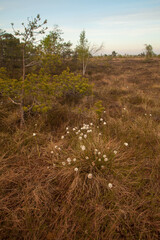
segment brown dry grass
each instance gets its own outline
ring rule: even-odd
[[[0,233],[1,239],[52,240],[120,240],[160,240],[160,113],[160,97],[159,93],[160,83],[160,69],[158,60],[149,62],[137,59],[117,59],[106,64],[105,59],[98,59],[97,70],[92,67],[97,65],[90,65],[90,80],[95,82],[94,97],[84,99],[78,106],[64,110],[58,109],[61,117],[61,123],[40,116],[32,117],[27,120],[27,126],[23,131],[18,128],[16,111],[12,118],[5,108],[1,106],[1,120],[0,146],[2,154],[0,168]],[[76,135],[72,128],[76,126],[81,127],[83,123],[93,122],[92,132],[87,134],[87,138],[80,141],[79,134]],[[101,115],[106,123],[105,126],[97,117],[94,110],[94,103],[101,99],[106,112]],[[69,166],[66,160],[69,156],[73,160]],[[80,145],[86,145],[86,150],[81,152]],[[108,156],[108,161],[104,162],[102,155]],[[93,173],[93,179],[88,179],[88,173]],[[95,147],[100,152],[99,156],[94,153]],[[69,135],[65,129],[69,124]],[[113,187],[109,188],[108,183],[112,183]],[[76,166],[79,172],[73,171]],[[61,162],[67,163],[64,167]],[[73,158],[78,159],[74,163]],[[116,149],[117,154],[113,154]],[[37,134],[34,138],[33,133]],[[61,139],[62,134],[65,138]],[[128,146],[123,145],[127,142]]]

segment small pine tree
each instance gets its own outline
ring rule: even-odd
[[[153,47],[149,44],[145,44],[145,48],[146,56],[147,59],[152,58],[154,54],[153,49]]]
[[[89,44],[87,39],[86,38],[86,34],[84,30],[80,33],[80,38],[79,43],[76,48],[76,52],[78,53],[78,57],[79,59],[82,63],[82,75],[84,76],[85,74],[88,62],[90,53],[89,50]]]
[[[26,72],[26,68],[35,64],[35,62],[27,63],[26,62],[26,58],[27,50],[30,49],[30,46],[33,46],[35,42],[37,34],[44,34],[46,29],[48,29],[43,27],[47,22],[47,20],[43,21],[45,22],[40,23],[41,19],[39,14],[32,20],[28,19],[27,18],[28,22],[26,26],[23,22],[22,25],[24,29],[23,31],[17,30],[14,29],[14,25],[15,24],[11,23],[15,36],[16,36],[20,37],[22,44],[22,64],[23,62],[22,72],[21,85],[20,83],[21,91],[19,100],[21,100],[17,103],[14,101],[11,102],[18,104],[20,106],[21,122],[21,128],[24,124],[24,98],[25,88],[24,90],[25,84]]]

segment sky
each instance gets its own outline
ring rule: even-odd
[[[54,25],[58,25],[63,32],[63,37],[65,41],[71,41],[74,47],[78,44],[79,36],[82,30],[85,30],[87,39],[91,45],[96,45],[97,47],[103,44],[103,49],[100,51],[104,54],[111,54],[113,50],[120,54],[135,54],[142,53],[145,48],[145,44],[151,44],[155,53],[160,54],[160,0],[0,0],[0,29],[5,30],[10,33],[13,33],[11,26],[12,21],[14,23],[15,29],[22,29],[21,22],[27,23],[27,17],[31,18],[36,16],[39,12],[42,20],[47,19],[48,32],[54,29]]]

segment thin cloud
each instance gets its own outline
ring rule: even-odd
[[[116,25],[125,25],[139,23],[151,22],[160,21],[160,8],[152,9],[149,11],[144,12],[140,12],[129,14],[116,16],[112,16],[100,19],[96,23],[100,25],[111,25],[109,24]]]

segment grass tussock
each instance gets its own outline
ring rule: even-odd
[[[0,112],[0,148],[1,152],[0,163],[0,239],[55,240],[107,240],[159,240],[160,236],[160,146],[160,138],[159,113],[160,109],[159,96],[154,96],[152,89],[158,89],[160,85],[154,74],[157,69],[154,62],[150,63],[137,61],[120,61],[110,62],[110,72],[103,62],[103,82],[108,84],[98,85],[101,80],[96,78],[93,96],[86,98],[77,105],[57,105],[45,115],[37,115],[31,114],[26,117],[26,125],[24,129],[19,129],[18,112],[14,108],[14,114],[10,112],[11,105],[1,105]],[[150,88],[141,88],[146,81]],[[94,82],[94,71],[90,78]],[[143,82],[137,81],[144,76]],[[151,73],[155,76],[152,82]],[[145,72],[145,76],[141,73]]]

